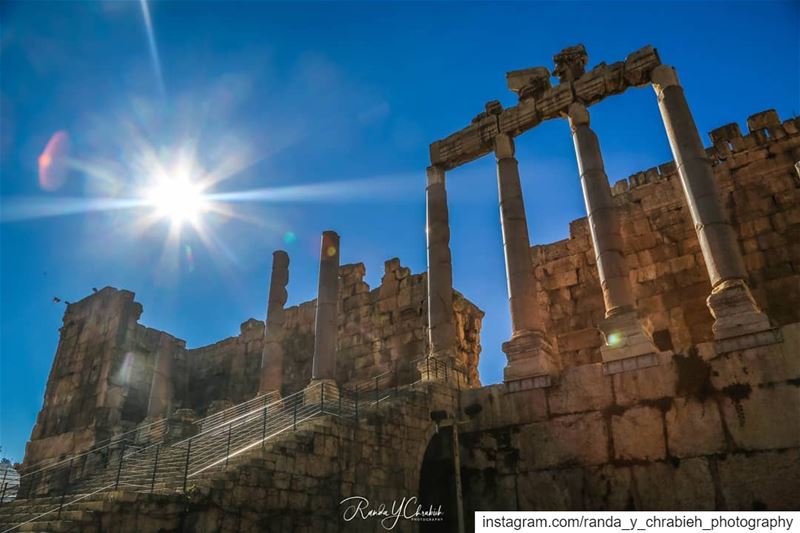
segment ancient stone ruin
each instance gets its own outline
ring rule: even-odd
[[[187,349],[184,341],[137,323],[143,309],[130,292],[109,287],[68,306],[43,405],[27,447],[18,500],[0,508],[0,519],[6,526],[55,531],[376,531],[381,519],[347,519],[357,497],[388,505],[413,497],[430,516],[399,520],[396,531],[471,530],[474,510],[783,510],[800,508],[800,117],[782,121],[772,109],[747,118],[747,135],[734,122],[711,131],[711,147],[704,147],[674,67],[662,64],[656,50],[648,46],[613,64],[600,63],[587,72],[587,51],[575,45],[554,56],[554,69],[538,67],[507,73],[508,87],[520,97],[516,106],[504,108],[494,100],[463,129],[431,145],[427,182],[428,272],[415,275],[391,258],[378,289],[365,284],[363,264],[339,265],[339,249],[348,239],[327,231],[321,239],[318,299],[286,309],[290,257],[283,251],[274,252],[266,319],[243,322],[240,335],[203,348]],[[453,289],[445,172],[494,152],[513,331],[503,348],[507,358],[503,383],[481,387],[477,369],[483,312]],[[588,215],[571,223],[569,239],[531,247],[521,188],[513,138],[551,118],[569,121]],[[598,138],[591,128],[589,107],[605,98],[648,85],[653,87],[675,160],[609,184]]]

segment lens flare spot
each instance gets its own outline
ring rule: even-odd
[[[329,257],[333,257],[336,253],[337,249],[333,246],[329,246],[327,249],[327,253]]]
[[[134,363],[134,354],[131,352],[127,352],[124,357],[122,365],[120,367],[118,374],[119,382],[123,384],[129,385]]]
[[[297,239],[296,235],[293,231],[289,231],[284,234],[283,239],[284,243],[286,244],[290,244],[294,243]]]
[[[187,244],[184,249],[185,253],[186,261],[188,266],[188,270],[191,274],[195,269],[195,263],[193,253],[191,246]]]
[[[619,333],[615,333],[608,334],[607,341],[607,345],[611,347],[615,347],[619,345],[622,341],[622,335]]]
[[[39,184],[42,189],[50,192],[58,190],[62,186],[66,180],[68,168],[67,164],[69,152],[69,136],[65,131],[61,130],[53,134],[43,151],[38,158],[38,168]]]

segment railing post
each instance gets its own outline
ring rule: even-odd
[[[156,444],[156,449],[154,463],[151,480],[151,493],[155,492],[154,491],[154,487],[157,471],[158,462],[160,453],[160,443]]]
[[[186,493],[186,488],[188,475],[188,471],[190,462],[190,456],[192,441],[190,438],[188,441],[186,457],[184,470],[183,485],[183,492]]]
[[[445,362],[444,365],[445,377],[445,381],[447,381],[449,380],[448,371],[448,367],[449,367],[448,363]]]
[[[431,380],[430,371],[430,357],[427,357],[426,360],[426,380]]]
[[[342,417],[342,387],[339,385],[337,385],[338,399],[338,415]]]
[[[293,405],[293,430],[295,430],[296,432],[297,418],[297,398],[295,398]]]
[[[267,405],[265,405],[263,411],[262,432],[262,440],[261,445],[263,449],[265,441],[266,440],[267,418],[267,409],[268,409]]]
[[[70,459],[69,463],[66,478],[62,490],[57,518],[60,519],[61,513],[63,507],[64,501],[69,483],[70,478],[72,469],[73,459]]]
[[[356,423],[358,420],[358,407],[359,393],[357,385],[354,393],[355,397],[354,416]]]
[[[399,395],[398,394],[399,388],[399,379],[398,366],[398,362],[396,359],[393,363],[394,370],[393,370],[395,385],[395,396]]]
[[[232,423],[233,422],[229,423],[229,428],[227,437],[226,452],[225,467],[226,469],[228,465],[228,461],[230,453],[231,434],[232,432]]]
[[[380,398],[379,395],[379,379],[376,375],[375,380],[375,391],[376,403],[376,407],[378,406]]]
[[[123,463],[124,459],[124,455],[126,442],[123,439],[120,453],[116,477],[115,486],[115,490],[118,489],[121,473]]]
[[[6,485],[7,487],[6,480],[8,471],[8,467],[7,465],[4,469],[2,481],[2,493],[0,493],[0,505],[4,505],[4,498],[6,490]]]
[[[323,415],[324,413],[324,398],[325,382],[320,382],[321,391],[320,392],[320,411]]]

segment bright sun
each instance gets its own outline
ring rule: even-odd
[[[156,210],[157,216],[169,218],[174,224],[181,224],[185,222],[196,223],[200,214],[207,210],[208,204],[201,187],[193,183],[189,179],[180,177],[176,178],[166,177],[159,180],[147,193],[147,200]]]

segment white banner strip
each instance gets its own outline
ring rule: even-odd
[[[595,533],[646,532],[650,533],[703,532],[751,532],[755,531],[800,532],[800,511],[773,512],[685,511],[681,512],[651,511],[589,512],[557,512],[475,511],[475,533],[541,532],[547,530],[554,532],[591,532]]]

